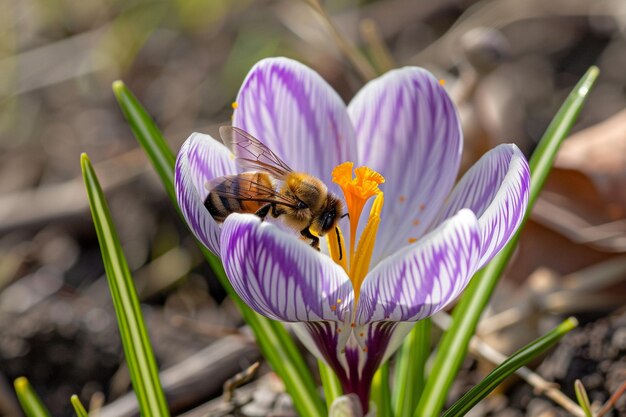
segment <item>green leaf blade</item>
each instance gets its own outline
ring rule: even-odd
[[[425,368],[430,350],[430,340],[432,323],[430,318],[417,322],[415,326],[404,342],[397,356],[393,397],[392,402],[395,417],[411,417],[422,394],[425,381]]]
[[[122,111],[132,130],[134,135],[148,156],[154,168],[164,185],[170,199],[176,203],[174,183],[174,175],[175,157],[161,133],[152,119],[129,89],[128,89],[121,80],[113,81],[112,88]],[[179,206],[175,204],[177,211]]]
[[[575,380],[575,392],[577,400],[580,406],[584,413],[585,417],[593,417],[593,414],[591,410],[591,405],[585,388],[580,379]]]
[[[382,365],[380,367],[376,372],[373,379],[371,391],[371,399],[376,405],[376,417],[393,417],[391,402],[391,392],[389,382],[389,377],[390,373],[389,368],[389,360]]]
[[[88,417],[88,414],[86,410],[80,400],[78,396],[74,394],[74,395],[71,396],[70,401],[74,409],[77,416],[78,417]]]
[[[81,157],[81,166],[89,200],[90,207],[100,246],[107,278],[115,309],[126,359],[129,367],[132,384],[143,416],[169,417],[169,413],[163,390],[158,377],[158,371],[133,281],[114,226],[112,222],[110,213],[100,185],[95,172],[87,156],[84,153]]]
[[[512,256],[519,239],[520,233],[545,182],[560,145],[570,131],[589,93],[599,74],[598,67],[591,67],[576,85],[548,127],[529,162],[531,175],[529,201],[527,211],[518,231],[503,249],[491,261],[488,265],[476,274],[466,289],[454,311],[452,325],[444,334],[423,394],[414,415],[416,417],[439,415],[444,405],[447,394],[466,355],[471,337],[474,333],[480,317],[490,298],[501,275]]]
[[[332,369],[322,361],[318,359],[318,364],[319,372],[326,401],[327,407],[330,410],[331,407],[336,398],[343,395],[341,384],[339,380]]]
[[[27,417],[51,417],[51,415],[39,397],[25,377],[19,377],[14,382],[14,387],[20,404],[24,412]]]
[[[592,66],[579,81],[568,96],[555,117],[551,122],[539,143],[529,162],[531,174],[529,202],[529,208],[533,206],[541,190],[547,179],[559,149],[563,141],[568,135],[582,108],[589,94],[599,75],[599,71],[598,67]],[[531,210],[527,210],[525,218],[529,217]]]
[[[532,342],[519,350],[497,367],[482,381],[475,386],[450,407],[442,417],[461,417],[470,411],[477,403],[483,399],[501,383],[501,382],[520,368],[544,352],[552,346],[562,337],[577,326],[578,322],[573,318],[569,318],[547,334]]]

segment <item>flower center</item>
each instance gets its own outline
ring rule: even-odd
[[[345,253],[341,230],[337,228],[338,239],[328,239],[330,253],[333,260],[344,268],[348,274],[352,282],[355,295],[355,306],[358,301],[361,284],[367,273],[374,247],[376,235],[380,221],[380,215],[384,201],[384,193],[377,187],[386,180],[381,174],[366,166],[362,166],[355,169],[353,178],[353,162],[346,162],[335,167],[332,173],[332,180],[340,186],[344,194],[350,222],[350,250],[349,267],[345,257],[340,257],[339,253]],[[368,199],[376,195],[365,227],[356,246],[356,234],[361,214]]]

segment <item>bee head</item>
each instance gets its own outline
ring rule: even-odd
[[[341,201],[333,195],[329,193],[326,199],[323,207],[315,217],[310,227],[311,231],[320,236],[324,236],[333,229],[334,229],[343,212],[343,207]]]

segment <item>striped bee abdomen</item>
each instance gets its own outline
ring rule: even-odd
[[[205,206],[213,218],[219,222],[223,222],[227,216],[233,213],[255,213],[262,207],[269,203],[262,201],[258,201],[260,195],[268,194],[265,190],[273,189],[273,184],[268,174],[260,172],[249,172],[236,175],[227,176],[216,179],[204,203]]]

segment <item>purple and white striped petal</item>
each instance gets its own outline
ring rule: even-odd
[[[321,76],[307,66],[287,58],[269,58],[261,61],[254,66],[245,80],[237,98],[238,106],[234,113],[233,125],[245,130],[260,140],[289,165],[293,170],[308,173],[319,178],[337,193],[338,189],[331,181],[333,168],[343,162],[356,158],[354,131],[344,103],[339,96]]]
[[[445,222],[414,245],[408,246],[378,264],[366,277],[362,285],[357,310],[357,324],[380,321],[417,321],[435,314],[455,299],[468,283],[476,268],[480,255],[480,231],[476,217],[470,210],[461,210],[458,214]]]
[[[457,185],[453,191],[444,207],[442,219],[448,218],[463,208],[467,208],[473,211],[478,219],[481,232],[481,253],[479,268],[483,266],[496,255],[509,240],[518,228],[524,216],[528,202],[530,179],[530,174],[528,164],[522,152],[514,144],[503,144],[489,151],[475,164],[468,171]]]
[[[211,179],[222,176],[237,173],[238,169],[229,150],[225,146],[208,135],[197,133],[193,133],[184,143],[177,157],[175,168],[175,182],[176,194],[179,206],[192,232],[205,246],[215,254],[219,256],[219,236],[220,228],[204,206],[204,201],[208,194],[205,184]]]
[[[270,318],[289,322],[300,321],[318,321],[322,320],[341,321],[350,310],[352,306],[353,293],[351,283],[345,271],[328,257],[312,249],[304,242],[253,215],[231,214],[223,224],[221,239],[221,255],[226,272],[232,285],[244,302],[256,311]]]
[[[386,181],[381,188],[385,193],[385,208],[373,259],[373,264],[423,235],[441,208],[454,183],[458,172],[462,149],[462,135],[459,119],[453,103],[439,82],[426,70],[414,67],[405,67],[388,73],[370,82],[359,92],[347,108],[356,130],[359,165],[366,165],[382,174]]]

